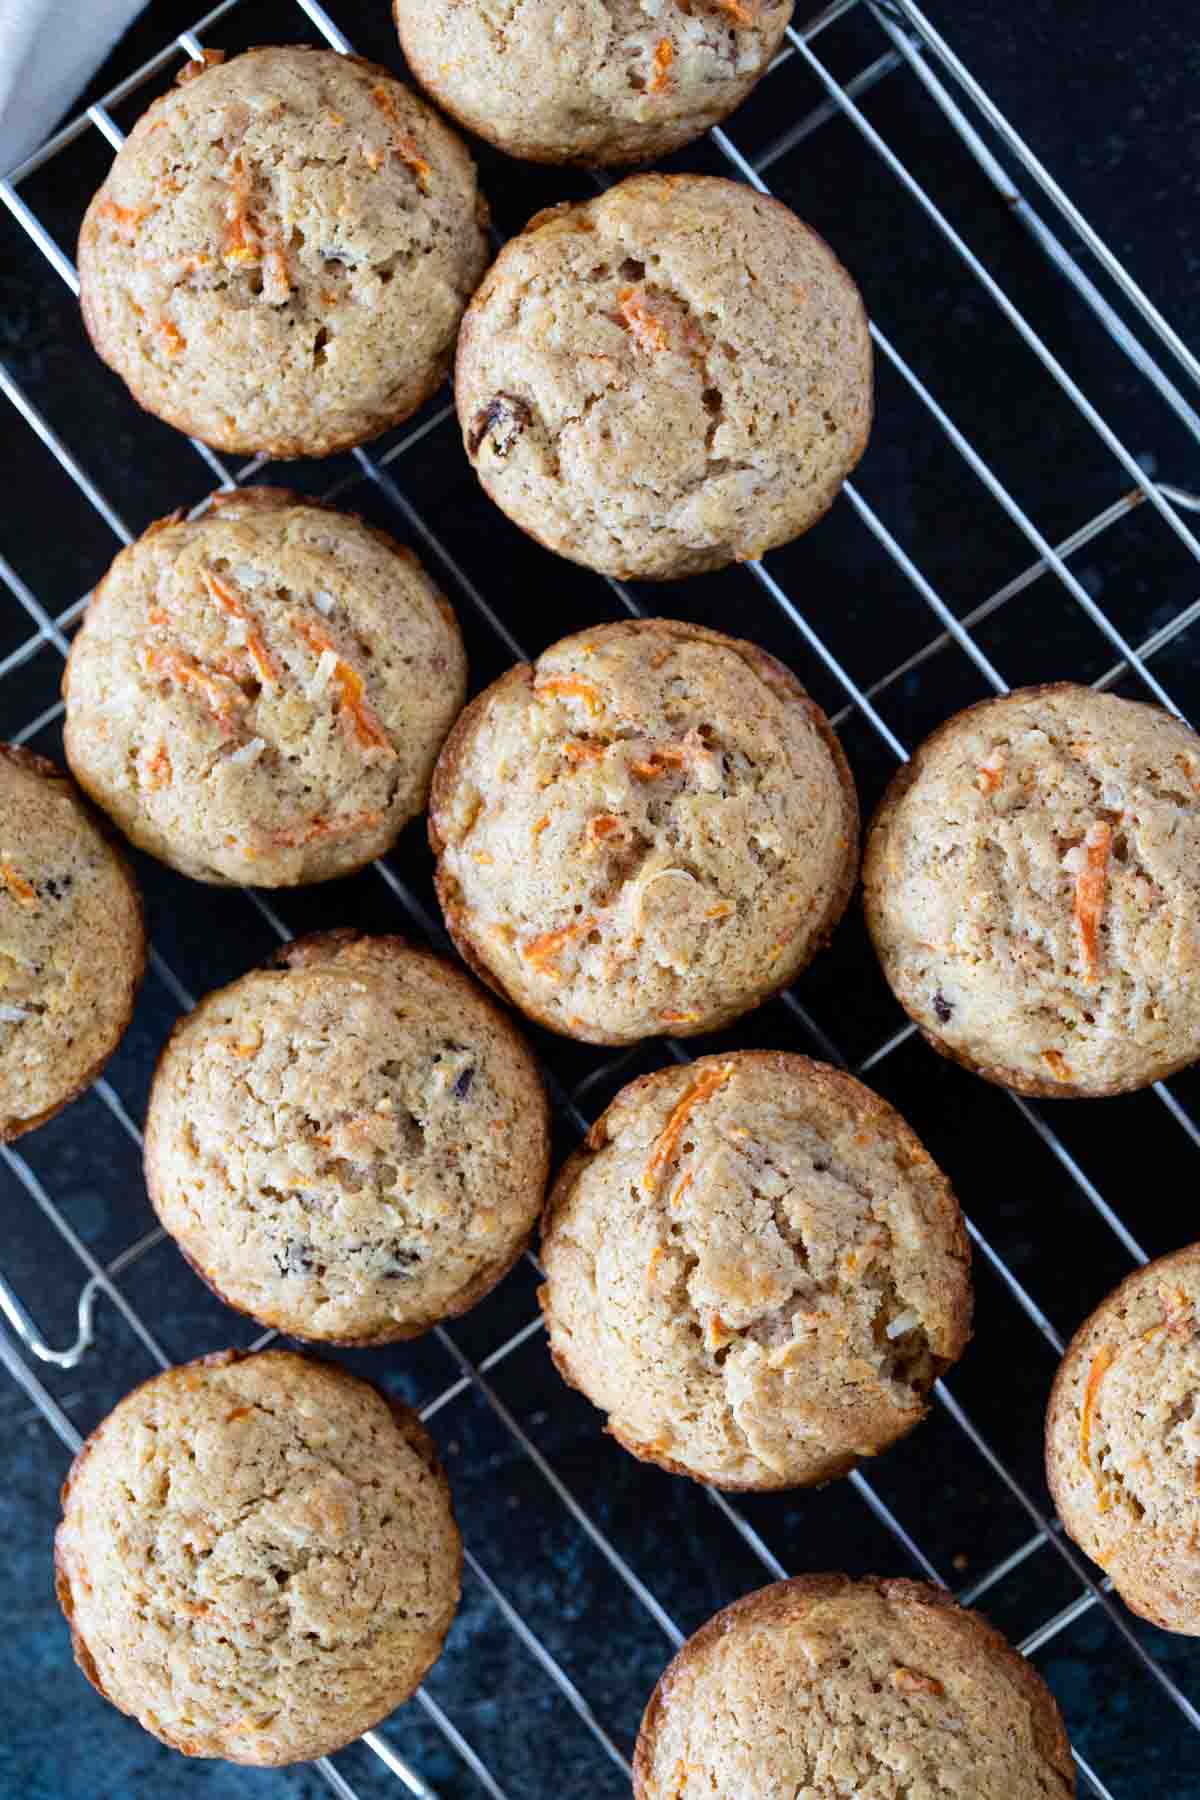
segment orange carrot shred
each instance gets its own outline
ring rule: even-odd
[[[1064,1057],[1058,1052],[1054,1050],[1049,1050],[1041,1053],[1041,1058],[1048,1066],[1055,1079],[1061,1082],[1069,1082],[1072,1078],[1072,1072]]]
[[[235,589],[210,571],[204,570],[202,576],[205,586],[213,602],[230,616],[239,620],[246,628],[246,649],[253,660],[265,685],[278,685],[280,681],[279,670],[267,649],[254,615]]]
[[[348,815],[335,819],[317,818],[305,826],[275,831],[270,838],[273,844],[286,848],[301,847],[314,842],[349,836],[361,828],[369,828],[378,824],[382,818],[381,812],[368,810],[352,815]]]
[[[145,786],[152,791],[157,791],[171,783],[173,776],[171,760],[165,743],[160,743],[154,755],[145,762]]]
[[[669,335],[665,323],[652,309],[643,291],[632,287],[623,291],[618,298],[619,310],[638,348],[649,355],[669,349]]]
[[[647,1193],[653,1193],[663,1175],[673,1160],[684,1128],[691,1113],[723,1085],[734,1074],[735,1064],[728,1062],[704,1070],[697,1080],[676,1105],[654,1147],[642,1176],[642,1184]]]
[[[171,356],[179,356],[186,347],[186,340],[180,332],[174,322],[168,319],[162,319],[158,326],[158,332],[164,342],[167,354]]]
[[[1005,749],[1001,746],[992,751],[979,767],[974,785],[982,792],[988,794],[994,793],[1002,784],[1004,770],[1007,758]]]
[[[657,44],[654,52],[653,63],[654,74],[649,84],[649,92],[654,93],[662,93],[672,84],[669,72],[675,56],[674,47],[669,39],[663,38]]]
[[[664,1253],[663,1246],[659,1245],[655,1247],[649,1259],[646,1274],[646,1280],[648,1284],[653,1284],[658,1264],[662,1260]]]
[[[577,697],[584,701],[590,714],[594,716],[603,711],[603,702],[598,691],[592,684],[574,676],[552,677],[538,684],[536,691],[540,693],[563,695]]]
[[[35,888],[7,863],[0,863],[0,882],[7,891],[23,908],[32,908],[37,906],[37,896]]]
[[[1181,1287],[1170,1288],[1164,1283],[1159,1283],[1158,1292],[1164,1308],[1163,1325],[1168,1334],[1185,1339],[1192,1336],[1196,1329],[1195,1309],[1192,1301]]]
[[[564,948],[576,937],[584,936],[597,926],[596,917],[588,917],[557,930],[541,934],[522,947],[521,955],[539,972],[556,979],[561,978],[561,972],[558,966],[558,958]]]
[[[412,170],[422,193],[429,193],[430,163],[421,155],[413,135],[404,127],[394,94],[382,85],[372,89],[371,100],[384,115],[392,129],[392,149],[399,159]]]
[[[631,772],[642,779],[653,779],[672,769],[681,769],[686,761],[685,753],[681,748],[673,746],[661,746],[655,748],[646,758],[633,761],[630,765]]]
[[[592,743],[582,740],[569,740],[561,746],[561,754],[576,765],[586,762],[602,759],[608,746],[604,743]]]
[[[671,1208],[679,1207],[685,1192],[693,1180],[693,1171],[689,1170],[683,1176],[670,1199]]]
[[[225,736],[232,737],[238,734],[234,711],[244,703],[244,695],[233,681],[205,667],[184,653],[169,647],[164,650],[145,643],[142,653],[143,668],[150,674],[160,673],[180,686],[193,689],[199,693]]]
[[[697,1021],[701,1015],[695,1011],[664,1011],[659,1015],[661,1022],[671,1024],[691,1023]]]
[[[1101,1385],[1113,1361],[1113,1350],[1107,1345],[1102,1345],[1092,1360],[1086,1385],[1080,1424],[1080,1447],[1082,1460],[1085,1466],[1090,1469],[1090,1444],[1094,1415]]]
[[[612,814],[598,814],[590,819],[585,830],[585,841],[589,849],[596,849],[606,837],[610,837],[621,829],[621,822],[618,817]]]
[[[122,206],[110,197],[106,197],[97,207],[97,216],[111,220],[120,230],[127,233],[132,239],[143,219],[157,209],[152,205],[142,205],[131,207]]]
[[[1089,827],[1084,840],[1086,864],[1075,876],[1074,915],[1086,983],[1093,986],[1098,982],[1100,959],[1099,932],[1106,892],[1107,869],[1112,837],[1112,827],[1107,821],[1094,821]]]
[[[318,657],[331,651],[337,659],[335,672],[342,708],[351,722],[360,743],[367,748],[385,748],[394,758],[395,752],[380,719],[365,698],[365,684],[361,676],[337,651],[331,639],[314,621],[298,616],[295,620],[295,629]]]
[[[261,249],[256,232],[248,216],[250,193],[250,174],[243,154],[239,151],[232,163],[232,177],[225,205],[227,225],[223,258],[226,263],[255,264],[261,260]]]
[[[533,825],[533,835],[536,840],[548,827],[550,823],[549,815],[544,815]]]
[[[940,1697],[944,1692],[944,1685],[936,1679],[900,1665],[892,1671],[891,1680],[894,1686],[905,1692],[918,1692]]]

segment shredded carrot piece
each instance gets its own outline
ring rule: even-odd
[[[647,354],[664,351],[669,347],[669,335],[665,323],[652,309],[642,291],[631,287],[621,293],[618,300],[619,310],[638,348]]]
[[[412,170],[422,193],[428,194],[431,166],[421,154],[413,136],[404,126],[394,94],[381,85],[372,90],[371,99],[388,121],[392,129],[392,149],[402,162]]]
[[[1095,821],[1089,827],[1084,840],[1086,866],[1075,876],[1074,916],[1079,938],[1086,983],[1094,986],[1098,980],[1100,959],[1099,932],[1106,892],[1107,869],[1112,837],[1112,827],[1107,821]]]
[[[571,925],[537,936],[522,948],[521,954],[538,972],[558,979],[561,975],[558,965],[558,958],[562,951],[574,938],[587,935],[599,923],[595,917],[587,917]]]
[[[653,63],[654,72],[648,88],[651,93],[662,93],[672,84],[669,72],[675,56],[674,47],[669,39],[663,38],[657,44],[654,52]]]
[[[1194,1303],[1181,1287],[1170,1288],[1164,1283],[1159,1283],[1158,1292],[1164,1308],[1163,1325],[1168,1334],[1182,1338],[1190,1338],[1196,1330]]]
[[[246,648],[255,664],[264,683],[277,686],[280,681],[280,673],[264,642],[256,617],[235,589],[209,570],[203,570],[202,578],[209,595],[215,604],[228,615],[240,621],[246,627]]]
[[[582,740],[569,740],[561,746],[561,754],[576,765],[602,759],[608,746],[604,743],[595,744]]]
[[[349,836],[361,828],[373,827],[382,820],[381,812],[368,810],[352,815],[348,815],[335,819],[316,818],[306,826],[277,831],[271,835],[271,843],[285,848],[300,847],[313,842]]]
[[[692,1112],[722,1086],[734,1074],[735,1064],[728,1062],[704,1070],[697,1080],[676,1105],[654,1147],[642,1176],[642,1184],[647,1193],[653,1193],[663,1175],[673,1160],[685,1125]]]
[[[940,1697],[944,1692],[943,1684],[934,1678],[920,1673],[904,1666],[900,1666],[892,1671],[891,1680],[894,1686],[905,1692],[919,1692]]]
[[[1055,1079],[1062,1082],[1069,1082],[1072,1078],[1072,1072],[1064,1057],[1058,1051],[1049,1050],[1041,1053],[1041,1058],[1048,1066]]]
[[[143,666],[149,674],[160,673],[180,686],[193,689],[199,693],[226,737],[236,736],[237,726],[235,712],[244,701],[244,696],[233,681],[206,668],[184,653],[171,648],[161,649],[146,643],[142,653]]]
[[[153,205],[141,205],[133,207],[123,207],[110,197],[106,197],[97,207],[97,216],[111,220],[120,230],[127,233],[131,238],[135,235],[142,220],[158,209]]]
[[[240,1406],[234,1408],[225,1415],[225,1422],[233,1422],[244,1417],[250,1416],[252,1409],[248,1406]]]
[[[261,259],[261,245],[248,213],[250,194],[250,173],[243,154],[239,151],[232,164],[232,177],[225,206],[227,225],[223,259],[228,264],[257,264]]]
[[[186,340],[180,332],[174,322],[168,319],[162,319],[157,328],[159,334],[163,340],[166,351],[169,356],[179,356],[186,347]]]
[[[147,617],[149,624],[156,626],[166,624],[168,617],[167,609],[158,606],[148,608]]]
[[[715,1350],[732,1341],[733,1334],[729,1329],[719,1314],[714,1314],[708,1323],[707,1330],[708,1347]]]
[[[693,1171],[689,1170],[681,1179],[670,1199],[671,1208],[679,1207],[685,1192],[693,1180]]]
[[[548,827],[550,823],[550,819],[548,815],[544,815],[533,825],[533,835],[536,840]]]
[[[658,1265],[662,1259],[665,1252],[661,1244],[653,1250],[648,1263],[646,1274],[646,1280],[649,1285],[653,1283]]]
[[[671,769],[681,769],[687,760],[683,749],[675,746],[662,746],[654,749],[647,758],[631,762],[630,767],[632,773],[643,779],[656,778]]]
[[[705,914],[705,918],[709,920],[718,920],[731,915],[735,909],[727,903],[720,902]]]
[[[749,25],[756,23],[758,18],[757,0],[715,0],[718,7],[725,12],[738,24]]]
[[[595,716],[603,711],[603,702],[598,690],[591,684],[575,676],[550,677],[538,685],[536,692],[577,697],[584,701],[590,714]]]
[[[146,761],[144,785],[152,791],[157,791],[171,783],[173,776],[171,760],[165,743],[160,743],[154,755]]]
[[[1113,1361],[1113,1350],[1107,1345],[1102,1345],[1093,1358],[1086,1385],[1080,1424],[1080,1450],[1084,1466],[1090,1469],[1090,1442],[1095,1409],[1098,1399],[1100,1387]]]
[[[1200,767],[1192,758],[1180,753],[1177,760],[1189,783],[1196,792],[1200,795]]]
[[[335,676],[339,689],[342,708],[352,723],[359,742],[366,748],[385,748],[394,758],[395,752],[380,719],[365,698],[365,684],[362,677],[337,651],[331,639],[314,621],[298,616],[295,620],[296,630],[318,657],[330,651],[337,657]]]
[[[0,863],[0,882],[10,895],[22,906],[28,909],[37,906],[37,896],[35,888],[7,863]]]
[[[1007,757],[1004,747],[996,747],[979,767],[974,785],[982,792],[989,794],[993,793],[1001,786]]]
[[[660,1021],[664,1023],[675,1024],[689,1023],[697,1021],[701,1015],[694,1011],[665,1011],[660,1014]]]
[[[617,816],[610,814],[599,814],[590,819],[585,830],[585,841],[589,849],[596,849],[604,839],[621,830],[621,821]]]
[[[495,862],[493,856],[487,852],[478,852],[474,854],[474,860],[481,865],[491,865]]]

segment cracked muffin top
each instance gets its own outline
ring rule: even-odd
[[[491,984],[543,1025],[586,1041],[615,1044],[660,1034],[691,1035],[730,1021],[790,981],[827,939],[846,906],[857,866],[858,807],[852,777],[827,719],[787,669],[753,645],[677,620],[614,622],[560,641],[531,665],[518,665],[478,696],[462,714],[439,759],[430,798],[429,834],[438,860],[437,887],[449,928],[462,954]]]
[[[887,1800],[1070,1800],[1077,1790],[1070,1747],[1055,1700],[1036,1672],[981,1615],[959,1608],[943,1590],[918,1582],[813,1574],[777,1583],[741,1598],[717,1614],[687,1641],[660,1680],[643,1719],[635,1754],[634,1800],[707,1800],[715,1794],[745,1800],[836,1800],[851,1795]]]
[[[1064,683],[1020,691],[973,706],[938,728],[894,779],[870,829],[863,873],[867,921],[886,976],[900,1001],[935,1048],[998,1084],[1047,1097],[1113,1094],[1146,1085],[1200,1057],[1200,738],[1184,724],[1155,707]]]
[[[396,21],[406,60],[423,86],[459,123],[514,156],[545,162],[630,163],[667,154],[728,115],[747,96],[778,50],[793,12],[792,0],[577,0],[565,7],[557,0],[393,0]]]
[[[220,449],[279,457],[322,456],[360,443],[408,417],[447,373],[462,310],[488,260],[486,213],[466,147],[426,104],[383,68],[326,50],[289,46],[252,49],[226,63],[218,52],[184,70],[179,88],[156,100],[136,124],[85,216],[78,244],[82,310],[94,347],[147,410]]]
[[[64,674],[66,754],[77,779],[135,844],[197,880],[279,887],[346,875],[387,850],[425,801],[434,761],[466,691],[465,653],[453,613],[411,552],[360,520],[279,490],[254,488],[215,496],[201,517],[161,519],[119,555],[90,602]]]
[[[1200,1637],[1200,1416],[1200,1245],[1192,1245],[1135,1271],[1107,1297],[1073,1337],[1056,1378],[1048,1412],[1046,1445],[1048,1481],[1064,1526],[1083,1550],[1106,1571],[1128,1606],[1155,1625]]]
[[[548,1170],[548,1119],[543,1087],[532,1056],[514,1026],[463,971],[394,937],[364,937],[342,930],[295,941],[273,963],[208,996],[175,1029],[156,1071],[146,1123],[146,1180],[157,1214],[193,1266],[226,1302],[293,1336],[345,1343],[377,1343],[412,1337],[474,1305],[506,1274],[528,1242],[541,1207]]]
[[[456,363],[456,401],[467,452],[487,493],[517,524],[554,551],[610,576],[666,579],[753,558],[805,531],[826,511],[865,447],[872,411],[872,358],[866,316],[856,286],[824,242],[782,205],[732,181],[709,177],[645,175],[629,178],[593,201],[543,211],[501,252],[465,314]]]
[[[551,1190],[543,1231],[543,1305],[552,1353],[561,1373],[607,1414],[609,1431],[636,1456],[725,1489],[768,1489],[820,1483],[844,1474],[910,1431],[926,1414],[931,1383],[960,1355],[967,1341],[971,1309],[968,1241],[950,1186],[899,1115],[858,1081],[832,1068],[789,1053],[741,1052],[670,1067],[630,1084],[600,1118]]]
[[[266,1766],[316,1758],[344,1746],[409,1698],[437,1657],[458,1605],[462,1552],[447,1485],[431,1440],[413,1413],[347,1371],[280,1350],[246,1356],[230,1351],[165,1371],[127,1395],[84,1444],[67,1478],[55,1548],[58,1595],[72,1630],[76,1659],[97,1690],[167,1744],[187,1754]]]
[[[47,1121],[97,1076],[128,1026],[144,967],[145,943],[140,893],[123,856],[57,764],[17,746],[0,743],[0,1141],[13,1138]]]

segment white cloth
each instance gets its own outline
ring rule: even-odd
[[[144,0],[0,0],[0,174],[10,171],[41,144],[144,4]]]

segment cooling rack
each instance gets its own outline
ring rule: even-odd
[[[789,661],[835,718],[868,803],[915,740],[958,705],[1022,681],[1071,676],[1197,717],[1196,590],[1200,363],[913,0],[836,0],[793,29],[752,102],[670,165],[722,170],[821,219],[821,173],[838,165],[842,213],[827,230],[866,288],[880,378],[873,449],[824,525],[764,563],[656,591],[600,580],[536,550],[487,507],[464,465],[444,393],[403,430],[327,465],[240,467],[137,416],[70,338],[81,387],[57,402],[0,368],[0,385],[45,467],[48,524],[21,569],[0,558],[11,601],[0,622],[0,734],[59,754],[61,660],[88,598],[61,591],[83,556],[94,578],[155,512],[255,478],[278,479],[369,513],[418,548],[460,611],[477,683],[591,618],[665,610],[744,631]],[[720,1043],[792,1045],[856,1070],[897,1102],[956,1182],[977,1256],[978,1344],[936,1392],[930,1421],[904,1446],[822,1494],[729,1498],[642,1468],[600,1438],[597,1417],[547,1370],[531,1257],[477,1312],[415,1346],[348,1359],[420,1406],[446,1451],[468,1548],[464,1607],[443,1658],[411,1705],[280,1792],[436,1796],[624,1795],[637,1716],[662,1663],[711,1610],[760,1581],[819,1566],[922,1575],[985,1607],[1059,1688],[1085,1794],[1200,1792],[1200,1653],[1133,1620],[1054,1523],[1039,1467],[1040,1409],[1071,1329],[1129,1267],[1197,1235],[1180,1197],[1196,1191],[1200,1079],[1186,1074],[1124,1101],[1056,1105],[998,1093],[934,1058],[897,1014],[853,919],[816,968]],[[139,1128],[153,1055],[174,1013],[296,932],[338,922],[405,930],[446,949],[418,830],[367,873],[332,890],[211,895],[143,862],[153,930],[150,972],[134,1029],[105,1077],[58,1121],[0,1154],[6,1210],[0,1245],[0,1362],[67,1453],[134,1379],[225,1344],[270,1342],[200,1293],[153,1222],[138,1177]],[[79,285],[65,244],[129,121],[203,47],[298,39],[400,60],[359,7],[224,0],[0,181],[16,254],[41,252],[51,330]],[[685,1048],[661,1043],[613,1056],[538,1036],[565,1149],[626,1080]],[[483,181],[507,232],[547,199],[596,191],[594,175],[516,169],[483,153]],[[1114,1698],[1141,1719],[1144,1767],[1113,1751],[1095,1719]],[[1064,518],[1056,472],[1068,457],[1097,504],[1089,517]],[[889,246],[891,285],[855,264],[859,239]],[[519,1705],[533,1726],[523,1754],[504,1715]],[[93,408],[115,447],[97,459]],[[944,360],[950,337],[979,348]]]

